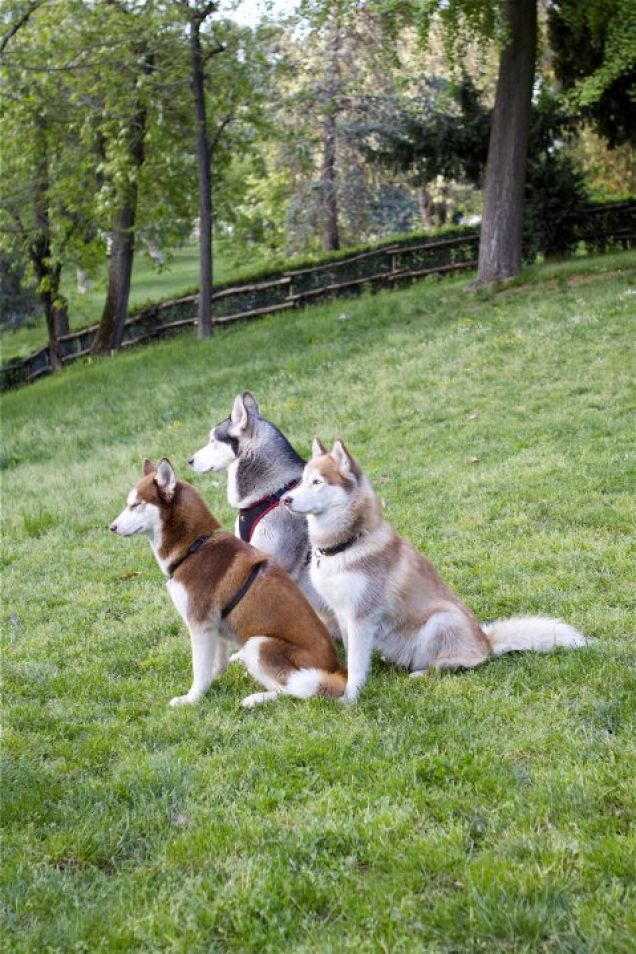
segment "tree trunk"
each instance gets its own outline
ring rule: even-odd
[[[64,313],[66,306],[66,302],[60,310],[59,291],[59,276],[62,268],[50,270],[47,264],[47,255],[39,249],[34,253],[32,248],[32,258],[34,266],[41,288],[39,295],[45,314],[47,328],[49,352],[51,368],[55,371],[62,368],[62,356],[59,344],[59,328],[60,312]]]
[[[70,328],[68,310],[68,303],[65,297],[58,293],[56,298],[55,313],[54,319],[55,321],[55,332],[58,339],[70,333]],[[58,289],[59,287],[59,277],[58,279]]]
[[[210,141],[208,136],[205,97],[205,79],[200,37],[201,18],[193,16],[190,26],[190,34],[192,65],[192,87],[195,106],[196,126],[197,157],[199,173],[199,260],[200,280],[197,325],[197,335],[200,340],[212,335],[212,281],[213,277],[212,220],[211,151]]]
[[[59,262],[54,269],[54,281],[55,293],[53,303],[53,317],[56,339],[69,334],[70,329],[69,325],[68,306],[67,299],[59,293],[62,266]]]
[[[338,250],[340,246],[338,223],[336,152],[336,118],[332,111],[325,116],[323,128],[323,149],[322,192],[323,230],[322,244],[325,251]]]
[[[107,295],[98,330],[91,348],[91,354],[106,354],[120,348],[123,335],[124,325],[128,315],[128,308],[134,253],[134,229],[136,208],[137,188],[136,184],[128,188],[126,198],[115,214],[110,255],[108,285]]]
[[[61,263],[53,265],[51,257],[51,240],[49,210],[49,158],[45,121],[39,116],[36,121],[37,174],[34,187],[35,216],[37,229],[30,246],[30,255],[38,281],[38,292],[45,314],[47,328],[50,364],[53,370],[58,370],[63,366],[58,339],[59,312],[66,309],[66,303],[59,298],[59,286],[61,271]]]
[[[428,229],[431,227],[431,210],[432,204],[430,196],[425,186],[419,186],[416,191],[417,200],[420,214],[424,227]]]
[[[108,291],[98,330],[91,348],[91,354],[106,354],[120,348],[123,336],[124,325],[128,315],[128,307],[135,246],[135,223],[137,206],[139,173],[145,159],[145,140],[147,108],[140,99],[135,115],[127,132],[127,143],[131,174],[123,188],[120,204],[114,215],[109,267]],[[144,58],[143,71],[152,69],[152,57]]]
[[[509,31],[507,41],[501,55],[485,177],[484,200],[479,250],[477,285],[484,285],[512,277],[518,273],[521,265],[524,196],[532,90],[534,81],[537,38],[537,0],[505,0],[505,12]]]
[[[324,87],[323,154],[323,160],[321,176],[321,198],[323,227],[322,244],[325,251],[339,250],[340,246],[338,219],[337,180],[337,114],[339,110],[339,91],[340,19],[337,12],[333,15],[329,39],[330,47],[327,57],[327,64],[325,70]]]

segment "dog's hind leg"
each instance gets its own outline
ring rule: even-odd
[[[234,654],[229,661],[239,661],[243,663],[250,675],[266,689],[266,693],[256,693],[247,697],[242,701],[242,705],[249,708],[273,699],[283,692],[288,675],[293,667],[286,653],[286,645],[283,641],[273,637],[253,636],[248,639],[239,652]]]
[[[430,669],[450,669],[473,668],[485,662],[491,656],[486,638],[473,620],[459,611],[434,612],[418,635],[416,650],[411,677],[415,678],[423,676]]]
[[[242,702],[243,706],[250,708],[283,694],[298,698],[307,698],[317,695],[335,698],[343,694],[346,682],[346,676],[342,670],[331,672],[311,665],[313,658],[313,654],[301,651],[284,640],[274,637],[251,637],[234,657],[244,663],[248,671],[267,691],[248,696]]]

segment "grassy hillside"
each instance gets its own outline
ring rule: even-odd
[[[626,255],[527,272],[528,284],[495,295],[467,296],[463,279],[421,283],[405,291],[366,296],[225,330],[203,345],[187,336],[80,366],[6,396],[3,402],[4,740],[3,949],[9,951],[334,952],[632,952],[636,927],[635,760],[634,421],[633,351],[636,271]],[[145,539],[116,539],[106,531],[139,474],[141,457],[167,454],[229,526],[224,478],[189,474],[184,460],[206,440],[209,425],[227,415],[234,393],[248,386],[303,453],[317,431],[326,441],[341,434],[380,490],[390,521],[427,553],[482,619],[534,611],[561,616],[596,638],[586,651],[508,656],[471,673],[436,675],[416,682],[379,660],[357,706],[285,699],[249,713],[238,703],[255,685],[233,666],[196,709],[169,710],[168,699],[189,687],[190,648]]]

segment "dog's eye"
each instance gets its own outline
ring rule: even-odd
[[[312,485],[316,486],[321,484],[322,482],[320,478],[314,478],[312,482]]]
[[[132,510],[138,508],[141,504],[141,502],[139,501],[129,505],[129,509]]]

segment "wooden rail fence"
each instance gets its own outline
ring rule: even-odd
[[[297,308],[320,300],[357,292],[365,288],[391,287],[429,275],[442,275],[476,267],[479,239],[478,231],[453,229],[452,234],[408,239],[367,251],[347,255],[332,261],[216,290],[212,295],[214,323],[219,325]],[[574,213],[577,235],[590,252],[616,246],[631,247],[636,240],[636,201],[583,208]],[[196,323],[197,295],[190,295],[143,308],[125,322],[122,348],[127,348],[194,327]],[[48,345],[27,356],[0,367],[0,392],[33,381],[51,372]],[[89,354],[98,326],[94,325],[60,338],[59,345],[63,362],[67,363]]]

